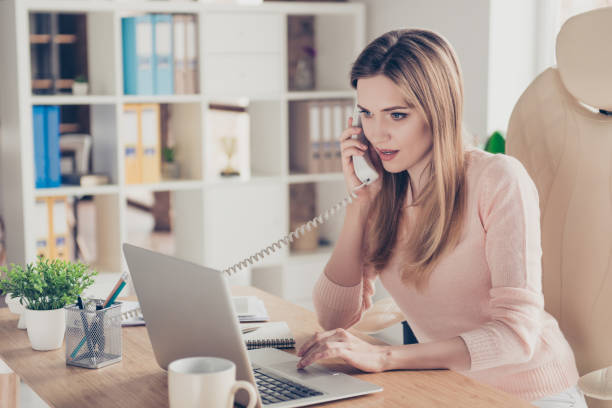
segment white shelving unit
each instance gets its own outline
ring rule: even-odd
[[[365,10],[363,5],[352,3],[311,3],[275,2],[252,5],[213,4],[205,1],[179,2],[129,0],[0,0],[0,53],[4,60],[0,67],[1,179],[9,261],[21,264],[35,260],[34,205],[36,197],[93,195],[96,207],[97,259],[95,265],[99,270],[118,273],[125,269],[120,243],[128,241],[126,226],[127,195],[135,191],[170,191],[172,195],[176,256],[217,268],[225,268],[285,235],[289,229],[289,186],[294,183],[316,183],[319,194],[318,209],[322,211],[344,197],[343,174],[289,174],[289,105],[292,101],[326,99],[352,99],[354,95],[349,85],[350,64],[365,44]],[[193,95],[124,95],[121,40],[121,17],[155,12],[196,14],[198,24],[200,93]],[[88,105],[90,111],[94,170],[110,174],[111,184],[106,186],[35,189],[34,182],[32,105]],[[85,13],[87,17],[88,72],[91,96],[31,95],[29,14],[33,12]],[[160,103],[169,104],[178,141],[176,156],[184,170],[183,179],[152,184],[125,185],[122,150],[121,117],[123,105],[132,103]],[[222,179],[209,168],[214,155],[212,131],[208,120],[210,103],[238,99],[246,102],[250,121],[249,170],[237,179]],[[232,279],[237,283],[251,283],[297,301],[310,296],[310,288],[332,251],[328,247],[307,255],[293,254],[287,249],[278,252]],[[315,15],[316,89],[311,91],[289,91],[287,76],[287,20],[290,15]],[[342,220],[340,215],[325,231],[331,241],[335,238]]]

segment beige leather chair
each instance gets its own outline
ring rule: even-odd
[[[546,70],[535,79],[519,99],[512,114],[507,135],[507,153],[518,158],[524,165],[537,186],[540,197],[543,262],[543,287],[546,310],[556,317],[575,354],[579,372],[583,376],[579,383],[585,394],[602,399],[612,399],[612,369],[603,368],[612,364],[612,6],[574,16],[565,23],[557,36],[556,51],[558,67]],[[588,399],[589,407],[612,407],[612,402]]]

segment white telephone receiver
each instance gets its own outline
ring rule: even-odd
[[[360,189],[375,181],[379,178],[379,174],[375,169],[370,160],[368,152],[363,156],[352,156],[353,164],[356,174],[362,184],[354,188],[344,200],[336,204],[324,213],[298,228],[294,231],[256,253],[234,265],[222,271],[228,275],[228,276],[249,265],[254,263],[284,246],[288,246],[294,240],[322,224],[339,210],[345,207],[352,202],[352,199],[358,197],[354,192]],[[360,112],[359,108],[355,106],[352,125],[356,127],[361,127]],[[367,143],[363,131],[358,135],[353,135],[354,139],[360,138],[362,142]]]
[[[379,173],[375,170],[369,157],[369,152],[366,151],[365,156],[352,156],[352,159],[355,172],[360,181],[366,185],[376,181],[379,177]],[[361,128],[360,109],[356,106],[354,108],[352,126]],[[362,129],[362,132],[358,135],[353,135],[353,139],[359,139],[362,143],[367,143]]]

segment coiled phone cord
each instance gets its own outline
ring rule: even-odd
[[[297,228],[296,230],[286,235],[258,252],[223,270],[223,272],[229,276],[250,265],[252,265],[267,256],[286,246],[306,233],[321,225],[340,210],[346,207],[358,196],[354,193],[368,184],[364,183],[353,189],[345,199],[337,203],[325,212]]]

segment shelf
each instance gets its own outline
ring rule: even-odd
[[[280,176],[258,176],[244,177],[238,176],[225,178],[220,176],[216,176],[213,178],[205,182],[205,186],[215,186],[247,184],[270,183],[280,183],[282,180]]]
[[[41,96],[35,95],[37,96],[31,96],[31,105],[82,105],[105,104],[113,104],[117,102],[117,98],[115,96],[105,95],[85,95],[81,96],[71,95],[49,95]]]
[[[87,187],[75,186],[64,186],[53,188],[39,188],[35,190],[35,197],[62,196],[72,196],[95,195],[99,195],[114,194],[118,193],[118,187],[115,185],[104,185]]]
[[[0,21],[9,35],[0,45],[9,61],[42,61],[49,52],[79,53],[78,69],[58,72],[12,64],[0,81],[3,131],[6,125],[12,132],[1,132],[3,145],[18,133],[22,143],[17,147],[28,150],[16,155],[5,151],[0,161],[11,166],[14,175],[4,171],[3,186],[16,193],[3,197],[4,208],[24,209],[7,213],[19,226],[11,236],[12,258],[22,263],[36,255],[36,241],[30,239],[37,226],[35,199],[68,196],[68,203],[79,202],[76,207],[86,249],[80,258],[89,260],[101,273],[102,285],[113,286],[117,274],[126,268],[120,243],[138,241],[145,247],[214,268],[224,268],[286,235],[291,223],[290,190],[304,187],[298,183],[313,183],[314,211],[323,212],[346,196],[343,173],[291,174],[290,148],[291,106],[302,101],[325,105],[339,99],[352,109],[355,92],[349,87],[346,70],[365,41],[364,5],[347,3],[269,2],[250,5],[233,3],[213,4],[210,0],[184,1],[117,0],[0,0],[0,9],[16,10],[17,20],[8,13],[0,12]],[[194,70],[200,90],[192,94],[124,95],[122,18],[148,13],[195,15],[197,46],[189,52],[199,57]],[[34,189],[32,106],[60,106],[62,125],[81,124],[81,131],[92,136],[89,172],[108,175],[110,185],[85,187],[64,185],[57,188]],[[126,149],[137,133],[126,125],[126,112],[138,105],[159,105],[161,144],[174,148],[174,161],[180,165],[175,179],[149,178],[145,184],[126,184],[126,176],[133,176],[131,163],[126,161]],[[323,246],[309,252],[291,252],[286,246],[238,276],[245,278],[244,284],[265,283],[280,296],[287,296],[288,286],[296,286],[292,297],[302,299],[318,273],[331,254],[332,246]],[[288,20],[295,15],[313,16],[317,59],[314,90],[288,91]],[[65,21],[80,20],[75,30],[68,27],[52,31],[44,27],[30,31],[27,19],[38,13],[63,15]],[[156,206],[163,216],[170,215],[171,233],[154,232],[152,215],[128,204],[138,200]],[[321,226],[311,245],[336,241],[343,217],[338,215]],[[82,75],[88,79],[89,95],[73,95],[70,89],[57,90],[58,86],[71,87],[73,79]],[[220,173],[228,164],[228,153],[231,165],[241,173],[238,177],[220,177]],[[152,135],[150,123],[140,120],[140,142],[143,134]],[[239,140],[236,150],[227,141],[231,136]],[[44,35],[48,32],[63,32],[65,36]],[[326,171],[335,172],[338,167],[322,166]],[[76,199],[93,195],[93,200]],[[31,83],[33,90],[20,86]]]
[[[126,185],[125,188],[128,192],[131,191],[147,191],[151,192],[160,191],[169,191],[190,190],[194,190],[202,188],[203,184],[200,180],[174,180],[172,181],[163,181],[159,183],[141,184],[134,184]]]
[[[33,44],[46,44],[50,43],[51,38],[50,34],[30,34],[30,43]]]
[[[100,0],[91,0],[87,1],[73,0],[58,0],[51,2],[47,0],[23,0],[24,5],[28,11],[43,12],[74,12],[101,11],[107,11],[111,12],[116,8],[116,4],[114,1]]]
[[[289,184],[296,183],[318,182],[333,181],[339,181],[344,179],[343,173],[323,173],[319,174],[292,174],[287,177]]]
[[[353,99],[355,96],[355,90],[313,90],[311,91],[291,91],[287,93],[287,100],[307,100],[330,99]]]
[[[56,34],[53,39],[54,43],[59,44],[72,44],[76,43],[77,39],[77,36],[73,34]]]
[[[202,101],[202,96],[198,94],[184,95],[177,94],[175,95],[123,95],[119,97],[120,102],[125,103],[198,103]]]

